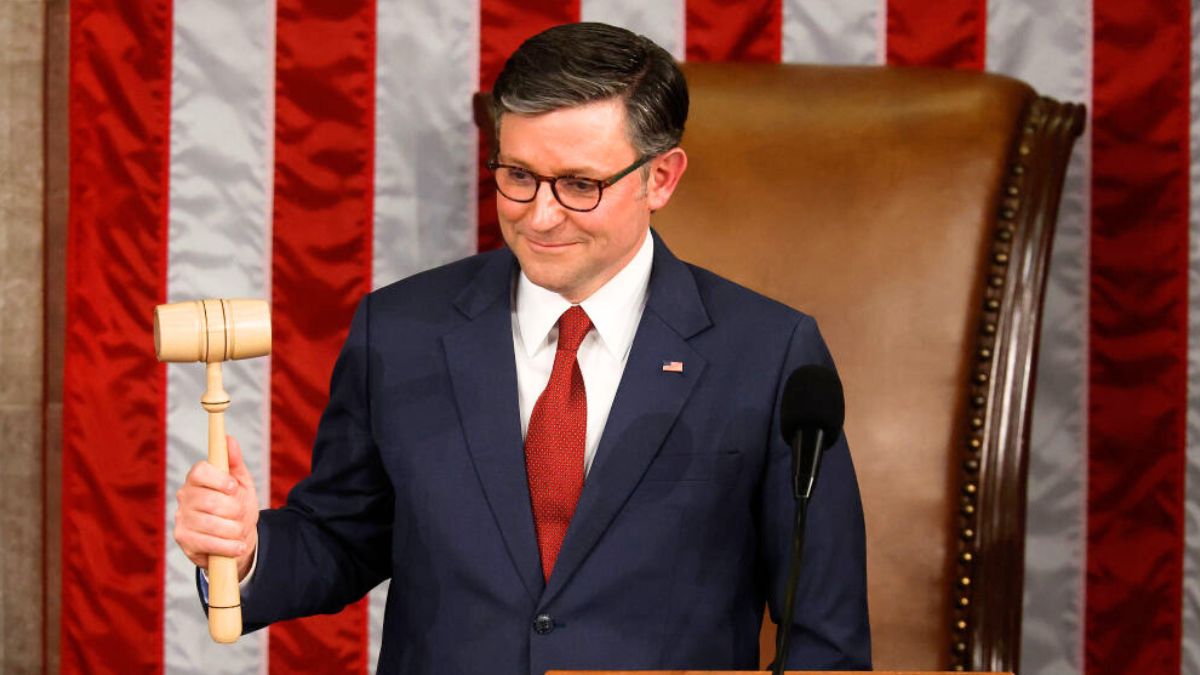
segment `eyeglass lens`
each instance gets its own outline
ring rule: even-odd
[[[601,195],[601,188],[598,182],[590,179],[566,176],[556,178],[552,184],[552,190],[560,203],[567,208],[575,210],[591,210],[598,205]],[[530,172],[519,168],[498,166],[494,172],[497,188],[504,196],[516,201],[525,202],[533,200],[539,185],[538,179]]]

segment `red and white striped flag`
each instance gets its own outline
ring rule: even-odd
[[[556,23],[582,19],[612,22],[648,35],[681,59],[918,64],[997,71],[1024,79],[1049,96],[1087,103],[1092,115],[1069,172],[1052,265],[1038,383],[1030,477],[1023,673],[1200,673],[1200,192],[1190,193],[1190,177],[1200,170],[1200,106],[1191,85],[1200,73],[1200,13],[1185,0],[941,0],[567,0],[75,0],[71,1],[70,204],[62,504],[61,662],[64,672],[372,672],[380,638],[383,590],[338,615],[281,624],[227,647],[210,643],[193,584],[193,569],[170,539],[175,490],[190,465],[204,456],[203,368],[154,363],[149,310],[158,302],[205,297],[269,297],[275,310],[275,356],[227,366],[230,428],[242,441],[265,504],[277,505],[304,472],[334,357],[357,298],[370,288],[499,243],[493,199],[479,185],[479,140],[471,118],[471,93],[489,87],[507,55],[527,36]]]

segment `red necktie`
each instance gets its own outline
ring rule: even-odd
[[[583,487],[587,415],[585,386],[576,356],[579,346],[592,326],[591,320],[580,306],[571,306],[558,320],[559,335],[554,364],[547,386],[539,397],[532,412],[525,442],[527,474],[544,577],[549,578]]]

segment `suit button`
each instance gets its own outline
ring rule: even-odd
[[[553,631],[555,627],[554,619],[549,614],[540,614],[534,619],[533,626],[536,633],[540,635],[545,635]]]

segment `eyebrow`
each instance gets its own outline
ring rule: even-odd
[[[568,167],[560,172],[552,174],[546,174],[556,177],[575,177],[595,179],[602,179],[605,177],[596,178],[601,172],[593,167]],[[497,154],[497,160],[501,163],[509,164],[527,169],[536,173],[541,173],[536,171],[526,162],[511,157],[507,157],[502,153]]]

